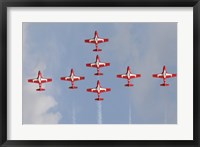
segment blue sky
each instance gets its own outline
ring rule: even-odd
[[[23,96],[22,100],[23,106],[23,124],[95,124],[99,123],[108,124],[168,124],[172,124],[177,123],[177,78],[169,79],[166,81],[171,85],[168,87],[161,87],[162,79],[154,79],[151,75],[155,73],[161,73],[163,65],[166,65],[168,73],[177,73],[177,23],[23,23]],[[53,83],[43,84],[47,91],[41,92],[36,92],[37,84],[28,83],[27,79],[36,77],[38,70],[41,70],[44,76],[53,78]],[[100,56],[102,62],[110,62],[112,66],[101,69],[105,76],[93,76],[97,69],[85,67],[86,63],[94,62],[97,54]],[[91,51],[96,47],[92,44],[83,43],[85,39],[92,38],[96,29],[99,33],[99,36],[109,38],[109,42],[98,45],[103,51],[98,53]],[[123,87],[127,80],[115,78],[117,74],[125,73],[127,66],[130,66],[133,73],[140,73],[143,77],[136,79],[132,79],[133,87]],[[112,92],[100,94],[106,100],[99,102],[93,100],[98,96],[94,93],[85,92],[87,88],[96,87],[97,80],[101,81],[102,86],[112,88]],[[76,76],[85,76],[85,80],[76,82],[78,89],[74,90],[67,89],[71,83],[59,80],[61,76],[69,76],[71,68],[74,68]]]

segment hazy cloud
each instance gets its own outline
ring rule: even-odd
[[[54,124],[59,123],[59,122],[62,117],[60,113],[58,112],[50,111],[54,108],[57,107],[58,102],[57,104],[56,98],[51,95],[50,92],[38,92],[34,89],[38,88],[38,84],[29,83],[26,81],[30,78],[35,78],[37,77],[37,73],[40,69],[43,73],[44,78],[45,77],[44,71],[45,71],[49,62],[49,60],[56,60],[53,58],[49,58],[46,53],[41,50],[40,51],[39,45],[35,42],[34,38],[31,38],[30,35],[31,25],[28,23],[23,23],[23,99],[23,113],[23,124]],[[49,48],[54,48],[54,47],[51,42],[50,44],[49,42]],[[51,91],[52,86],[48,86],[48,91]],[[55,54],[54,52],[49,52],[48,55]],[[43,87],[45,87],[45,84],[43,84]]]

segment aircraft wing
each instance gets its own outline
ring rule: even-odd
[[[141,77],[141,74],[130,74],[130,78],[132,79],[133,78],[137,78]]]
[[[93,39],[87,39],[86,38],[85,43],[95,43],[95,40]]]
[[[163,74],[153,74],[152,76],[155,78],[164,78]]]
[[[81,76],[80,77],[76,76],[75,76],[74,79],[74,81],[83,80],[86,78]]]
[[[97,93],[98,92],[96,88],[91,88],[87,89],[88,92],[92,92]]]
[[[111,91],[111,88],[100,88],[100,92],[107,92]]]
[[[166,76],[166,78],[169,78],[176,77],[176,74],[171,74],[167,73]]]
[[[110,40],[107,38],[98,38],[98,43],[108,42]]]
[[[41,81],[41,83],[51,82],[53,80],[50,78],[42,78]]]
[[[93,67],[97,68],[97,65],[94,63],[89,63],[85,65],[88,67]]]
[[[28,82],[35,83],[39,83],[38,79],[29,79]]]
[[[123,78],[128,79],[128,76],[125,74],[121,74],[116,76],[119,78]]]
[[[110,63],[105,63],[101,62],[100,64],[99,62],[99,67],[103,67],[110,66]]]
[[[66,81],[71,81],[71,78],[69,77],[62,77],[59,79]]]

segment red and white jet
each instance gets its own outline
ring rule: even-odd
[[[105,61],[105,63],[100,61],[100,58],[97,54],[96,59],[97,60],[93,63],[89,63],[85,65],[88,67],[92,67],[97,68],[97,73],[93,74],[98,76],[100,75],[102,75],[104,74],[100,72],[100,68],[103,67],[110,66],[110,63],[106,63]]]
[[[42,88],[42,84],[47,82],[51,82],[53,80],[50,78],[43,78],[41,71],[38,71],[38,77],[34,79],[28,79],[28,82],[34,83],[38,83],[39,84],[39,88],[35,90],[38,91],[46,91],[44,90],[46,89]]]
[[[128,83],[124,85],[128,87],[134,86],[133,85],[131,82],[130,84],[130,80],[134,78],[138,78],[141,77],[141,74],[133,74],[131,71],[130,67],[128,65],[126,74],[123,74],[117,75],[117,78],[124,78],[128,80]]]
[[[163,78],[163,82],[165,83],[161,84],[159,85],[161,86],[168,86],[170,85],[166,83],[166,79],[169,78],[176,77],[176,74],[171,74],[167,72],[166,67],[167,66],[163,66],[163,70],[162,73],[158,74],[153,74],[152,76],[155,78]]]
[[[62,77],[59,79],[66,81],[70,81],[72,85],[72,86],[69,87],[69,89],[74,89],[78,88],[78,87],[74,85],[74,82],[79,80],[83,80],[86,78],[82,76],[75,76],[74,71],[72,68],[71,71],[70,76],[66,77]]]
[[[85,42],[87,43],[91,43],[95,44],[96,48],[96,49],[92,50],[97,52],[98,51],[102,51],[102,49],[98,48],[98,44],[101,43],[107,42],[110,40],[107,38],[101,38],[98,36],[98,32],[96,31],[95,30],[94,37],[95,38],[90,39],[86,39]]]
[[[98,101],[103,101],[104,99],[105,98],[100,98],[100,94],[104,92],[108,92],[111,91],[111,88],[102,88],[101,84],[100,86],[100,82],[98,79],[96,88],[90,88],[86,90],[89,92],[93,92],[98,94],[98,98],[94,99]]]

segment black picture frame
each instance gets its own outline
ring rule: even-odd
[[[131,0],[133,1],[127,0],[78,0],[16,0],[1,0],[0,3],[0,66],[0,78],[1,76],[0,85],[0,145],[3,146],[133,146],[137,147],[152,146],[152,147],[156,146],[163,147],[161,146],[180,147],[196,147],[200,146],[199,141],[200,123],[199,118],[200,120],[199,105],[200,107],[199,94],[199,65],[200,61],[198,57],[200,56],[198,49],[200,49],[200,4],[199,0]],[[87,140],[83,141],[79,140],[71,141],[73,140],[63,141],[57,141],[53,140],[49,141],[43,140],[30,141],[16,140],[7,140],[7,73],[7,11],[7,7],[67,7],[65,6],[72,7],[123,7],[161,7],[193,7],[193,18],[194,23],[193,28],[194,35],[193,62],[193,88],[194,86],[193,93],[193,116],[194,120],[193,135],[194,137],[192,141],[186,141],[188,140],[180,141],[176,140],[172,141],[172,140],[167,141],[165,140],[159,141],[155,140],[149,141],[145,140],[141,141],[134,141],[126,140],[128,141],[116,140],[107,140],[109,141],[101,140]]]

